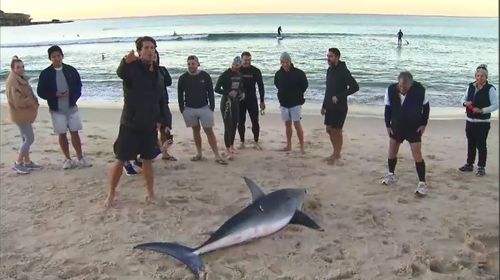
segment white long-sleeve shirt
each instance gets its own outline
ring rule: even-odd
[[[499,106],[497,90],[492,86],[489,91],[489,94],[490,106],[483,108],[482,109],[482,114],[486,114],[491,113],[497,110]],[[484,119],[474,119],[467,117],[467,121],[474,122],[490,122],[490,119],[482,120]],[[462,104],[466,102],[467,102],[468,93],[469,89],[469,85],[465,91],[464,95],[462,99]],[[475,95],[478,91],[476,84],[474,81],[473,85],[475,88]]]

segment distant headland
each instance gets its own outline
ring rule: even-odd
[[[32,22],[32,18],[29,14],[17,13],[6,13],[1,10],[0,11],[0,26],[15,26],[30,25],[49,24],[64,23],[73,22],[71,21],[62,21],[57,19],[53,19],[50,21],[44,21]]]

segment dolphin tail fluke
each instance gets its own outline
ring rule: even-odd
[[[194,249],[175,243],[157,242],[148,243],[140,244],[134,247],[134,249],[148,250],[157,252],[165,254],[175,258],[186,265],[193,272],[197,279],[204,274],[204,265],[199,255],[195,253],[195,249]]]
[[[289,223],[291,224],[302,225],[315,230],[324,231],[317,223],[304,213],[297,209],[294,215]]]

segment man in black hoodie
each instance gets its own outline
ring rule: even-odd
[[[296,130],[300,145],[300,150],[303,155],[304,151],[304,135],[301,123],[302,116],[301,113],[301,106],[305,103],[304,94],[308,87],[308,81],[306,75],[302,70],[295,68],[288,53],[285,52],[280,56],[281,66],[280,70],[276,72],[274,79],[274,83],[278,91],[278,98],[281,108],[281,114],[286,127],[286,132],[287,144],[283,151],[291,151],[292,122]]]
[[[138,154],[143,159],[142,169],[146,184],[147,195],[145,200],[151,204],[156,200],[153,188],[154,181],[152,165],[152,161],[156,156],[155,149],[157,145],[157,123],[166,125],[165,98],[165,86],[163,78],[156,63],[156,42],[152,37],[144,36],[136,39],[136,48],[140,57],[135,56],[133,49],[122,60],[117,70],[117,75],[123,80],[124,102],[118,137],[114,145],[117,160],[111,168],[109,193],[104,203],[105,207],[110,207],[114,204],[115,192],[122,174],[125,161],[135,160]]]
[[[333,154],[326,160],[331,164],[341,158],[341,153],[343,142],[342,130],[347,115],[348,109],[347,97],[353,94],[359,90],[358,84],[347,68],[345,62],[340,61],[340,51],[336,48],[330,48],[327,55],[329,67],[327,71],[326,86],[325,95],[321,111],[321,114],[325,116],[324,123],[326,126],[326,131],[329,135],[333,148]]]
[[[259,122],[259,112],[258,97],[256,91],[256,84],[258,88],[260,104],[260,109],[263,113],[265,109],[264,97],[265,93],[262,75],[260,70],[251,64],[252,57],[249,52],[243,52],[241,56],[242,62],[242,67],[239,68],[242,75],[245,95],[245,99],[240,102],[240,111],[238,128],[241,144],[241,148],[244,148],[245,140],[245,133],[246,113],[248,112],[252,125],[252,130],[254,138],[254,145],[256,149],[261,149],[259,142],[260,127]]]
[[[388,165],[389,173],[382,179],[382,184],[390,185],[398,181],[394,174],[397,161],[397,156],[399,149],[401,143],[406,140],[410,143],[412,154],[415,161],[415,165],[419,180],[415,193],[420,196],[425,196],[427,193],[427,188],[425,176],[425,164],[421,150],[421,138],[425,130],[428,121],[430,109],[428,98],[424,87],[419,83],[413,80],[411,73],[407,72],[401,72],[398,78],[398,83],[392,84],[388,88],[385,97],[385,121],[388,134],[390,139],[388,157]]]

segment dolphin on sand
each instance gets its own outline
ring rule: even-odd
[[[253,181],[246,177],[243,177],[250,190],[252,195],[252,203],[242,210],[230,218],[221,226],[202,244],[195,248],[190,248],[177,243],[165,242],[156,242],[140,244],[134,247],[134,249],[150,250],[166,254],[175,258],[185,264],[193,273],[197,279],[205,275],[205,271],[203,262],[200,256],[208,252],[227,247],[243,243],[272,234],[282,229],[289,224],[293,224],[302,225],[317,230],[323,231],[323,229],[313,220],[300,210],[302,207],[306,192],[306,189],[281,189],[267,194]]]

